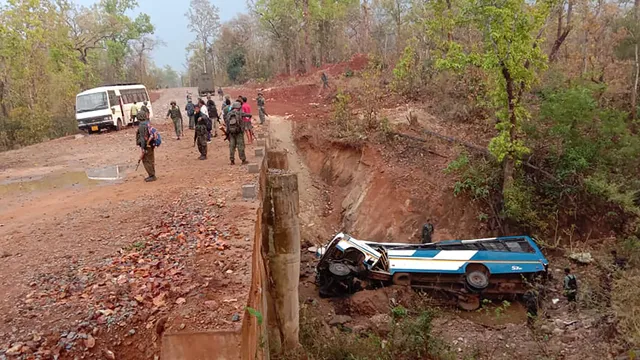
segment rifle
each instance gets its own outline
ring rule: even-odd
[[[135,170],[136,173],[137,171],[142,159],[140,158],[137,163]]]
[[[227,132],[225,127],[221,125],[220,124],[219,128],[223,134],[225,138],[223,139],[226,141],[230,140],[229,139],[229,136]]]

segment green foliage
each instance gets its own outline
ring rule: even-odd
[[[346,326],[339,335],[332,331],[327,331],[326,325],[322,322],[322,314],[313,314],[310,308],[304,307],[301,311],[301,319],[300,340],[306,357],[317,360],[341,360],[346,359],[353,360],[357,359],[368,360],[417,359],[455,359],[454,355],[443,342],[432,334],[435,313],[428,309],[421,311],[413,312],[401,307],[397,307],[392,310],[393,320],[389,321],[389,333],[379,334],[368,332],[354,335]],[[293,355],[287,358],[298,358]]]
[[[406,317],[408,313],[407,309],[400,305],[395,307],[394,307],[391,312],[394,319],[400,319]]]
[[[249,314],[257,319],[259,325],[262,325],[264,319],[262,313],[259,311],[253,308],[249,307],[245,307],[245,308]]]
[[[475,201],[489,202],[491,194],[499,187],[497,173],[497,164],[491,162],[483,159],[476,161],[472,164],[471,159],[468,153],[463,152],[454,160],[449,164],[445,170],[446,173],[457,174],[459,179],[454,186],[454,195],[459,196],[463,194],[467,194]]]
[[[227,68],[227,73],[230,80],[234,83],[241,82],[244,68],[245,64],[246,64],[244,52],[240,49],[236,48],[231,54],[228,61]]]

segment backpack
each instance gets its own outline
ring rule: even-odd
[[[567,275],[569,280],[568,283],[568,288],[572,290],[577,290],[578,288],[577,280],[575,276],[576,275],[571,274],[569,275]]]
[[[193,103],[189,102],[186,106],[186,111],[188,116],[193,116],[195,112],[195,107]]]
[[[148,129],[149,137],[153,139],[151,143],[152,148],[153,147],[158,147],[162,144],[162,139],[160,133],[155,128],[150,125],[148,125]]]
[[[229,113],[228,129],[228,133],[233,134],[237,134],[242,133],[242,129],[241,120],[238,113],[234,111],[233,111]]]

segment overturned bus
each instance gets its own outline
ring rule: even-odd
[[[353,293],[365,286],[403,285],[421,289],[443,290],[456,297],[459,305],[465,310],[474,310],[479,307],[481,298],[486,298],[523,295],[535,279],[545,277],[548,266],[548,261],[530,236],[513,236],[467,240],[454,240],[421,244],[393,243],[381,243],[358,240],[341,232],[327,245],[317,250],[317,254],[320,258],[316,268],[316,279],[320,289],[320,295],[326,297],[338,296]]]

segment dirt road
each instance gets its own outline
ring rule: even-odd
[[[241,198],[241,185],[256,182],[245,166],[229,165],[228,145],[219,135],[209,146],[209,158],[201,162],[193,145],[193,132],[187,129],[183,140],[175,140],[172,126],[164,119],[170,100],[176,100],[184,110],[186,89],[168,89],[153,106],[156,118],[152,121],[163,135],[163,144],[156,152],[157,182],[144,184],[145,169],[134,170],[139,152],[135,145],[135,129],[59,139],[0,154],[0,294],[0,354],[60,354],[62,358],[71,358],[77,353],[94,355],[106,350],[124,354],[126,359],[145,358],[157,354],[157,347],[147,345],[163,331],[187,331],[238,326],[250,279],[250,241],[255,217],[256,203]],[[247,146],[248,161],[254,161],[253,146]],[[115,180],[94,180],[107,177]]]

